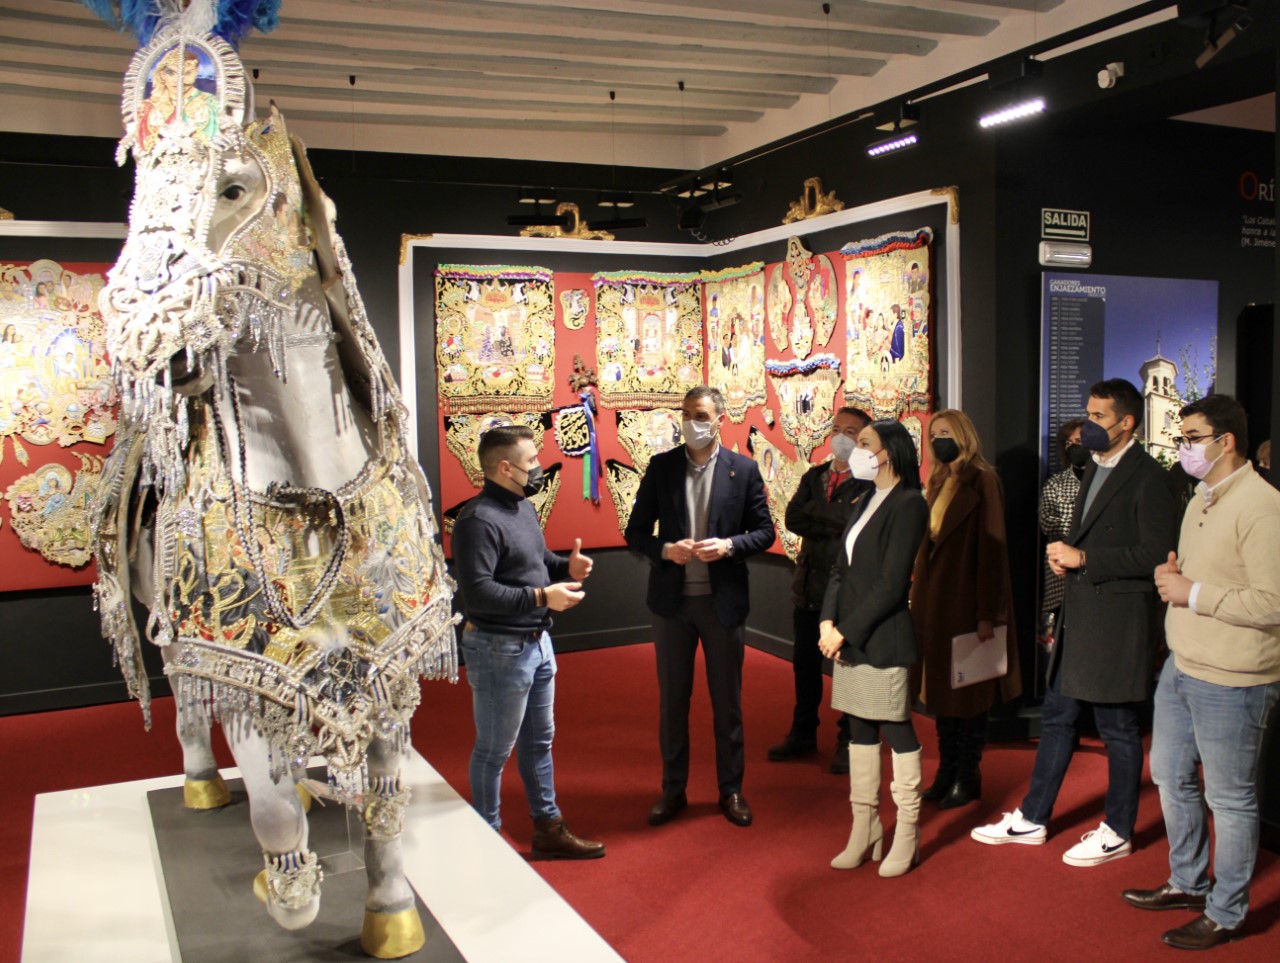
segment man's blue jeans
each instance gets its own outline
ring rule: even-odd
[[[1054,685],[1046,694],[1042,708],[1042,728],[1029,790],[1021,805],[1022,814],[1028,821],[1047,826],[1077,743],[1077,722],[1082,708],[1087,704],[1092,707],[1097,730],[1107,749],[1109,776],[1104,808],[1106,824],[1122,839],[1131,841],[1136,821],[1143,755],[1136,703],[1088,703],[1060,694]]]
[[[493,828],[500,829],[500,789],[503,769],[514,748],[533,820],[558,819],[551,750],[554,733],[554,704],[556,661],[549,633],[496,633],[468,627],[461,640],[469,684],[472,688],[476,741],[468,769],[473,806]]]
[[[1259,843],[1257,771],[1268,720],[1280,694],[1280,683],[1236,688],[1198,680],[1179,671],[1172,656],[1166,661],[1156,693],[1151,759],[1151,775],[1159,790],[1170,849],[1171,884],[1182,892],[1208,896],[1206,915],[1221,926],[1234,929],[1243,922],[1249,906],[1249,887]],[[1214,884],[1209,883],[1209,839],[1205,803],[1215,816]],[[1202,765],[1205,785],[1201,788],[1198,771]]]

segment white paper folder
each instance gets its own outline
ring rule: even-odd
[[[994,636],[985,642],[980,641],[976,632],[958,635],[952,639],[951,683],[953,690],[991,679],[1004,676],[1008,671],[1007,649],[1006,645],[1007,629],[1004,625],[994,627]]]

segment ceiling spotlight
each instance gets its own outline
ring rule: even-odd
[[[1123,62],[1113,62],[1107,64],[1103,69],[1098,72],[1097,79],[1098,86],[1103,89],[1109,89],[1115,87],[1119,79],[1125,75],[1125,66]]]
[[[701,229],[705,223],[706,219],[706,213],[697,206],[692,206],[684,210],[681,214],[678,221],[678,229],[686,231],[697,231]]]
[[[877,125],[875,129],[887,132],[895,132],[914,125],[918,123],[920,118],[920,109],[918,105],[908,102],[903,102],[898,105],[896,116]]]
[[[980,128],[986,129],[1024,119],[1045,112],[1046,104],[1042,97],[1037,97],[1030,100],[1010,105],[992,113],[986,114],[979,119]]]
[[[866,152],[869,157],[876,157],[900,151],[916,145],[919,141],[918,135],[914,132],[900,133],[896,136],[870,144],[866,147]]]
[[[518,202],[522,204],[554,204],[558,201],[554,189],[541,187],[533,188],[520,187],[518,194]]]
[[[635,205],[634,195],[630,192],[610,191],[606,191],[600,193],[597,203],[598,207],[621,208],[629,208]]]

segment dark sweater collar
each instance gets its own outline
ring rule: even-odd
[[[482,492],[506,506],[514,507],[524,500],[524,496],[513,492],[490,479],[485,477]]]

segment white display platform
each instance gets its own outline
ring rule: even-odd
[[[148,791],[182,785],[181,774],[162,778],[37,795],[35,803],[22,958],[23,963],[169,963],[178,959],[146,796]],[[499,834],[495,833],[417,752],[412,752],[405,775],[414,792],[406,814],[404,864],[410,882],[466,959],[475,963],[521,961],[621,961],[621,957],[575,912]],[[239,770],[222,770],[225,778],[238,778]],[[246,867],[247,882],[258,867]]]

